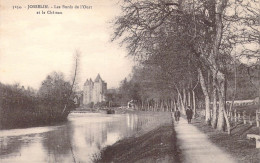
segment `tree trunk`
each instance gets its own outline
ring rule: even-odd
[[[174,106],[173,99],[171,99],[171,111],[175,110],[174,109]]]
[[[220,91],[218,91],[219,99],[219,109],[218,118],[217,125],[217,129],[221,131],[224,131],[225,127],[224,114],[224,101]]]
[[[180,106],[180,108],[183,114],[185,114],[185,106],[183,100],[182,101],[182,97],[179,93],[179,98],[180,102],[179,100]]]
[[[235,71],[234,76],[235,74],[234,81],[235,83],[233,92],[232,101],[230,105],[230,108],[229,109],[231,113],[233,110],[234,102],[235,100],[237,87],[235,86],[237,86],[237,82],[236,77],[237,79],[236,75],[237,77],[236,63],[236,61],[234,61],[234,65]]]
[[[217,79],[218,77],[217,90],[218,88],[219,104],[219,112],[217,128],[219,130],[224,130],[225,128],[225,121],[226,121],[228,133],[230,134],[230,123],[228,118],[227,115],[225,108],[225,98],[224,100],[225,94],[225,77],[223,73],[219,72],[218,71]]]
[[[150,103],[148,99],[147,101],[147,108],[148,106],[147,111],[150,111]]]
[[[178,99],[179,109],[184,115],[185,113],[185,108],[182,98],[181,94],[177,86],[176,87],[176,83],[175,85],[178,95]]]
[[[215,73],[217,77],[214,79],[212,80],[216,80],[217,83],[215,84],[219,87],[217,89],[219,97],[219,111],[217,129],[219,130],[223,130],[224,128],[224,121],[225,103],[224,99],[225,93],[224,83],[225,81],[225,77],[223,73],[219,72],[218,63],[219,61],[217,60],[219,55],[220,55],[219,50],[221,42],[223,31],[223,27],[222,18],[224,10],[225,9],[227,4],[227,0],[216,0],[215,7],[215,36],[214,40],[213,49],[212,53],[210,53],[210,57],[212,65],[211,70],[213,74]],[[229,124],[228,118],[227,120],[227,124]],[[225,116],[226,118],[226,114],[225,112]]]
[[[192,107],[191,106],[191,93],[189,89],[188,91],[188,106]]]
[[[217,126],[217,112],[218,114],[217,110],[218,112],[217,99],[217,92],[216,88],[213,88],[213,103],[212,110],[213,108],[212,123],[212,128],[216,128]]]
[[[181,107],[180,98],[178,93],[177,104],[177,106],[180,111],[182,110]]]
[[[205,101],[205,120],[207,124],[210,124],[211,117],[210,116],[210,103],[208,91],[206,86],[204,78],[202,72],[200,68],[198,68],[199,77],[202,90],[204,95]]]
[[[74,75],[70,91],[68,96],[67,97],[66,102],[64,108],[62,112],[62,116],[63,115],[67,108],[68,103],[71,95],[72,95],[74,86],[75,84],[76,79],[78,71],[79,61],[79,55],[80,55],[78,51],[76,51],[75,56],[75,66]]]
[[[161,106],[161,111],[163,111],[163,100],[161,100],[160,104],[161,104],[160,108]]]
[[[258,66],[258,106],[259,104],[258,110],[260,113],[260,71]]]
[[[178,110],[177,109],[175,100],[173,100],[174,111]]]
[[[185,88],[184,87],[183,90],[183,103],[186,110],[187,103],[186,92]]]
[[[194,90],[192,90],[193,100],[193,118],[196,118],[196,103],[195,94]]]
[[[169,107],[168,100],[167,98],[166,103],[166,111],[168,112]]]
[[[217,101],[217,95],[216,82],[216,78],[215,76],[217,75],[213,74],[213,90],[212,95],[213,103],[212,110],[213,108],[212,123],[212,128],[214,128],[214,130],[217,126],[217,108],[218,110]]]

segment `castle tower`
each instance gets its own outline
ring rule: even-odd
[[[88,103],[92,102],[92,97],[94,84],[92,80],[92,79],[87,80],[89,79],[87,79],[84,85],[83,96],[83,104],[90,104]]]
[[[105,101],[105,94],[107,90],[107,83],[103,81],[99,73],[94,81],[94,83],[90,78],[89,80],[87,79],[84,85],[83,94],[83,103],[84,105],[88,104],[92,102],[95,104],[99,102]]]

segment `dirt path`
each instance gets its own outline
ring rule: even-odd
[[[185,163],[234,163],[236,162],[231,156],[227,154],[215,145],[209,141],[208,137],[194,126],[192,124],[188,124],[186,119],[180,117],[180,121],[177,125],[175,122],[175,128],[177,135],[177,141],[182,154],[181,155],[182,161]]]

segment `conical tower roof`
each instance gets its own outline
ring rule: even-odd
[[[95,82],[99,82],[100,79],[102,82],[102,77],[101,79],[100,74],[98,74],[95,80]]]
[[[84,84],[84,85],[88,85],[89,84],[89,80],[87,79],[85,83]]]

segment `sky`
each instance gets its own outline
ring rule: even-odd
[[[36,89],[40,87],[41,82],[45,79],[48,74],[54,71],[59,71],[64,73],[67,79],[70,79],[73,69],[73,56],[77,49],[81,54],[80,60],[79,81],[81,87],[87,78],[95,78],[99,72],[102,79],[106,81],[109,88],[118,87],[121,80],[128,76],[131,72],[132,67],[135,63],[128,57],[126,57],[127,52],[125,48],[119,46],[118,42],[110,42],[113,31],[111,21],[120,14],[120,7],[117,2],[119,0],[10,0],[0,0],[0,82],[7,84],[19,83],[25,86],[30,86]],[[53,9],[54,5],[58,6],[65,5],[83,5],[92,6],[92,9]],[[28,5],[49,5],[48,9],[28,9]],[[62,15],[56,14],[36,14],[36,11],[59,11],[63,13]],[[21,6],[23,9],[13,9],[13,6]]]

